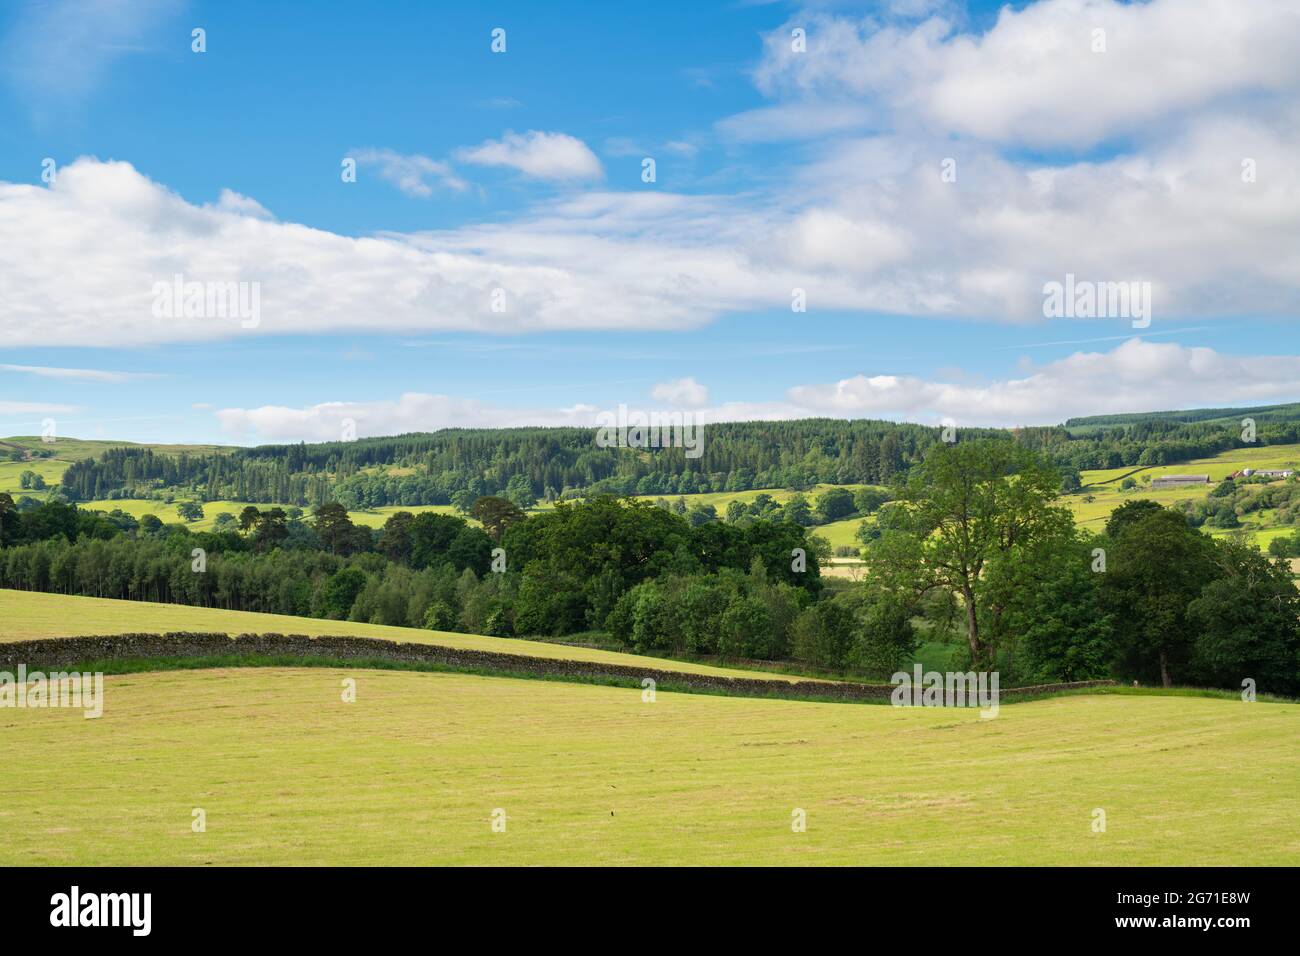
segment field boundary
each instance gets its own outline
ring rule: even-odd
[[[412,666],[514,677],[536,677],[577,682],[612,682],[641,688],[646,678],[667,689],[685,689],[698,692],[829,701],[889,701],[895,685],[810,680],[796,681],[726,677],[635,666],[452,648],[442,646],[343,636],[310,637],[303,635],[170,632],[37,639],[0,644],[0,670],[68,668],[88,661],[101,662],[208,660],[213,667],[272,661],[281,666],[292,666],[292,662]],[[1118,686],[1116,681],[1100,680],[1000,689],[1001,697],[1039,696],[1094,688]]]

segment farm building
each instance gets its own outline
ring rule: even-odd
[[[1209,483],[1209,475],[1164,475],[1152,479],[1152,489],[1173,488]]]
[[[1294,474],[1294,471],[1289,469],[1260,469],[1244,468],[1238,473],[1234,473],[1234,478],[1238,475],[1245,477],[1278,478],[1282,479],[1289,478]]]

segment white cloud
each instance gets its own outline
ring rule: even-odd
[[[456,157],[462,161],[481,165],[510,167],[532,178],[556,181],[598,179],[604,174],[599,160],[583,141],[567,134],[534,130],[521,134],[508,132],[499,140],[488,140],[476,147],[467,147],[457,151]]]
[[[952,422],[960,426],[1008,427],[1057,424],[1073,416],[1273,403],[1300,399],[1300,356],[1230,356],[1208,349],[1130,339],[1109,352],[1079,352],[1039,367],[1029,366],[1023,377],[980,382],[956,369],[943,381],[898,375],[856,376],[831,383],[795,386],[782,401],[732,402],[706,407],[707,391],[690,377],[655,386],[653,398],[675,405],[690,406],[701,422],[780,420],[809,417],[871,418],[926,423]],[[352,419],[359,437],[456,427],[569,426],[595,427],[599,408],[586,403],[566,408],[508,407],[444,395],[405,393],[397,401],[324,403],[301,408],[274,406],[223,409],[215,413],[225,431],[239,440],[284,441],[339,440],[345,420]]]
[[[1154,343],[1134,338],[1108,352],[1079,352],[1030,370],[1026,377],[979,384],[933,381],[895,375],[857,376],[833,383],[795,387],[788,394],[791,402],[814,413],[852,417],[881,417],[920,421],[950,420],[966,426],[1006,426],[1054,424],[1076,416],[1113,413],[1270,403],[1300,399],[1300,356],[1229,356],[1208,348],[1190,348],[1171,343]]]
[[[327,402],[303,408],[268,406],[247,409],[225,408],[215,413],[222,427],[228,434],[241,439],[255,436],[260,441],[334,441],[342,439],[345,421],[355,425],[356,438],[459,427],[497,427],[539,425],[590,425],[595,423],[596,408],[579,405],[569,409],[536,409],[495,406],[475,400],[435,394],[408,392],[395,401],[357,402]]]
[[[836,102],[824,103],[807,100],[762,107],[729,116],[717,122],[714,126],[724,139],[744,143],[764,143],[816,139],[832,134],[861,129],[879,120],[879,111],[854,102]]]
[[[120,383],[135,380],[160,377],[154,373],[138,373],[103,370],[0,364],[0,371],[5,371],[67,381],[109,383]]]
[[[982,35],[957,32],[950,20],[935,15],[912,27],[817,14],[799,21],[807,30],[807,52],[792,52],[788,27],[774,31],[765,38],[765,57],[755,74],[759,87],[770,94],[835,102],[872,100],[891,110],[901,127],[920,122],[934,130],[1001,142],[1085,146],[1113,136],[1137,133],[1208,107],[1228,107],[1246,96],[1293,98],[1300,89],[1300,10],[1292,0],[1155,0],[1145,3],[1121,3],[1114,0],[1040,0],[1019,10],[1003,6],[995,25]],[[1093,52],[1094,30],[1104,30],[1105,52]]]
[[[1102,161],[1025,168],[969,144],[957,152],[957,183],[941,182],[940,163],[954,144],[885,137],[840,142],[763,198],[686,195],[661,191],[583,192],[536,205],[506,223],[358,239],[269,218],[255,200],[230,194],[215,205],[197,207],[123,163],[83,158],[64,167],[51,187],[0,183],[0,244],[8,253],[0,278],[0,335],[8,343],[129,346],[263,334],[459,330],[506,332],[565,329],[691,328],[736,311],[789,308],[792,288],[805,288],[811,313],[832,309],[871,314],[974,316],[1014,322],[1042,322],[1042,287],[1071,273],[1088,281],[1151,281],[1155,325],[1192,316],[1295,315],[1300,303],[1300,193],[1293,188],[1292,157],[1300,153],[1300,110],[1283,123],[1209,117],[1159,148]],[[262,321],[257,329],[242,329],[237,320],[164,320],[151,315],[152,283],[179,273],[189,280],[260,282]],[[1257,182],[1242,182],[1241,157],[1257,162]],[[493,311],[495,289],[504,290],[504,312]]]
[[[652,399],[675,406],[692,407],[704,406],[708,403],[709,393],[707,388],[692,377],[687,377],[656,384],[651,390]]]
[[[435,189],[428,180],[432,178],[440,185],[459,192],[468,188],[468,183],[456,175],[448,163],[417,154],[401,154],[389,149],[366,148],[353,151],[351,155],[362,169],[367,166],[376,167],[380,178],[390,183],[407,195],[419,198],[429,198]]]
[[[223,189],[215,207],[219,211],[249,216],[254,218],[271,219],[275,218],[262,204],[251,198],[229,189]]]

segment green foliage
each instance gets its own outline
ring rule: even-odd
[[[996,656],[997,629],[983,633],[986,579],[985,568],[1017,547],[1062,534],[1073,525],[1068,511],[1054,505],[1060,476],[1037,455],[1010,441],[977,440],[936,447],[899,490],[900,505],[891,510],[889,525],[865,550],[869,577],[902,608],[913,607],[925,592],[937,587],[959,596],[966,610],[968,643],[976,666],[987,666]]]
[[[519,505],[516,500],[493,496],[483,496],[476,500],[470,510],[470,515],[480,522],[495,541],[500,542],[507,527],[524,519],[525,515],[522,508],[532,505]]]
[[[991,564],[988,570],[989,627],[998,631],[999,644],[1006,652],[1001,662],[1013,672],[1010,676],[1023,683],[1049,683],[1107,678],[1113,654],[1113,617],[1103,609],[1100,577],[1093,551],[1101,542],[1072,530],[1068,533],[1016,547]]]
[[[458,623],[458,616],[454,608],[446,602],[439,600],[430,604],[424,613],[423,624],[426,629],[438,631],[455,631]]]
[[[856,507],[853,493],[843,488],[831,488],[819,496],[816,503],[816,510],[822,521],[827,523],[847,517],[855,513]]]
[[[1215,542],[1215,561],[1220,576],[1206,584],[1187,608],[1186,617],[1194,639],[1190,669],[1196,683],[1224,687],[1241,687],[1246,678],[1255,680],[1258,691],[1293,696],[1300,694],[1300,596],[1286,567],[1269,560],[1253,548],[1226,540]]]
[[[330,577],[321,590],[318,606],[322,616],[338,620],[347,620],[358,596],[365,587],[367,579],[364,571],[356,567],[344,567]]]
[[[1146,499],[1137,499],[1123,503],[1120,507],[1113,510],[1105,526],[1105,535],[1112,539],[1118,538],[1123,531],[1139,523],[1147,517],[1164,512],[1163,506],[1156,502]]]
[[[1195,635],[1187,615],[1189,606],[1216,575],[1214,544],[1208,537],[1189,527],[1181,514],[1161,508],[1136,519],[1110,522],[1120,529],[1107,548],[1107,568],[1101,588],[1105,605],[1113,615],[1117,653],[1122,671],[1146,682],[1161,682],[1166,686],[1187,680]]]

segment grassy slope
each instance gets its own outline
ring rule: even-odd
[[[1063,500],[1070,508],[1078,525],[1096,532],[1101,531],[1111,511],[1126,501],[1141,498],[1153,500],[1168,506],[1184,500],[1196,500],[1206,497],[1215,484],[1233,472],[1246,467],[1271,469],[1300,468],[1300,445],[1277,445],[1232,450],[1213,457],[1180,464],[1136,469],[1128,468],[1081,472],[1081,480],[1086,487],[1081,494],[1066,496]],[[1278,527],[1271,524],[1271,511],[1243,519],[1243,528],[1251,533],[1254,542],[1264,548],[1273,537],[1290,533],[1296,529],[1289,526]],[[1152,489],[1142,480],[1172,474],[1207,474],[1211,479],[1211,484],[1194,488]],[[1120,480],[1130,473],[1139,485],[1125,492],[1119,489]],[[1227,534],[1227,530],[1206,528],[1210,534]],[[1094,502],[1082,501],[1085,495],[1094,496]]]
[[[456,648],[574,660],[595,661],[682,672],[776,679],[795,679],[764,671],[743,670],[551,643],[408,628],[144,602],[112,600],[0,589],[0,642],[37,638],[136,632],[194,631],[198,632],[306,634],[310,636],[345,635],[420,643],[431,643]]]
[[[0,812],[0,865],[25,864],[930,864],[1295,864],[1300,862],[1300,706],[1175,697],[1073,696],[1006,707],[991,721],[972,711],[854,706],[660,693],[651,705],[636,690],[457,675],[326,669],[161,672],[107,677],[104,717],[92,721],[71,710],[0,710],[0,731],[10,765],[47,771],[10,774]],[[493,834],[488,821],[494,808],[506,810],[507,832]],[[1094,807],[1107,811],[1107,833],[1090,832]],[[344,677],[357,680],[356,703],[339,699]],[[207,832],[191,833],[192,809],[206,810]],[[791,811],[807,812],[807,833],[791,832]]]
[[[0,455],[7,460],[0,461],[0,492],[8,492],[16,497],[20,494],[30,494],[40,499],[44,491],[26,491],[20,488],[20,477],[23,471],[36,471],[51,485],[59,483],[66,468],[73,462],[97,456],[112,448],[136,446],[133,442],[90,440],[60,437],[51,443],[46,443],[38,436],[17,436],[0,439]],[[157,452],[171,454],[181,453],[202,454],[234,450],[229,446],[207,445],[150,445]],[[7,461],[8,452],[13,449],[53,452],[53,457],[17,462]]]

